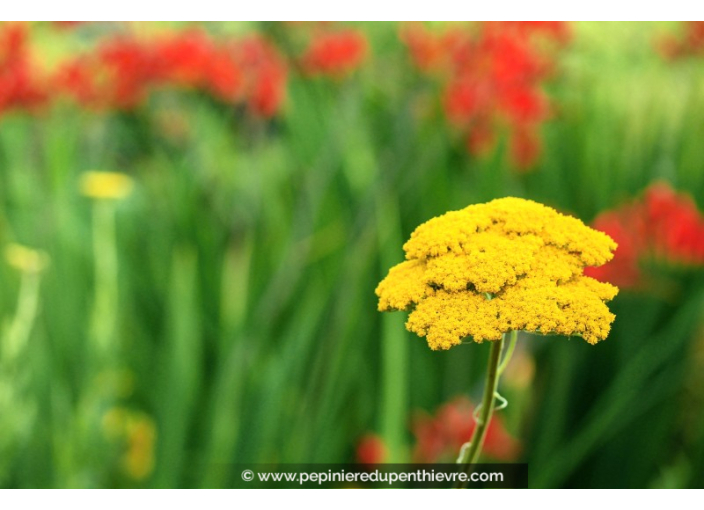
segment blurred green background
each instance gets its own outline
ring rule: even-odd
[[[146,37],[160,30],[202,30],[218,39],[259,34],[273,44],[286,68],[285,95],[273,113],[265,115],[200,90],[157,88],[135,107],[89,108],[61,98],[39,108],[5,107],[0,118],[0,243],[10,247],[0,268],[2,332],[0,359],[0,485],[4,487],[229,487],[241,476],[232,463],[294,463],[355,462],[359,443],[369,433],[379,436],[385,462],[404,462],[414,458],[413,416],[430,414],[462,394],[477,402],[481,391],[488,345],[464,345],[439,353],[404,328],[405,314],[379,314],[374,289],[390,267],[403,260],[402,244],[418,224],[447,211],[509,195],[533,199],[590,222],[602,212],[640,196],[651,183],[662,180],[704,204],[704,57],[668,58],[659,48],[660,37],[684,37],[687,27],[678,23],[569,23],[569,40],[546,49],[554,68],[539,84],[552,110],[536,127],[542,146],[534,164],[522,170],[511,161],[507,131],[497,128],[496,146],[483,156],[468,151],[461,130],[444,118],[440,79],[419,71],[402,36],[403,25],[388,23],[332,26],[242,23],[186,25],[135,24],[25,25],[36,65],[48,69],[118,33]],[[511,460],[529,462],[531,487],[704,487],[704,351],[702,267],[659,264],[643,269],[658,275],[658,286],[623,290],[609,306],[617,316],[610,338],[594,347],[577,338],[523,336],[501,389],[510,406],[498,412],[509,434],[522,446]],[[363,58],[352,68],[330,73],[309,73],[299,55],[320,31],[356,30],[366,42]],[[133,179],[133,189],[124,199],[93,199],[80,191],[86,170],[122,172]],[[4,79],[0,65],[0,100],[28,82]],[[442,32],[445,25],[432,24],[427,30]],[[17,243],[40,252],[23,252]]]

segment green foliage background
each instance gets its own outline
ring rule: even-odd
[[[101,116],[62,106],[41,116],[7,115],[0,120],[0,241],[20,243],[47,251],[52,263],[42,275],[38,316],[18,358],[0,357],[0,484],[5,487],[228,487],[240,476],[231,463],[353,462],[357,441],[369,430],[382,435],[393,461],[409,460],[412,437],[408,426],[414,409],[431,411],[460,393],[478,398],[488,346],[461,346],[446,352],[431,352],[424,341],[404,331],[404,314],[378,314],[374,289],[389,267],[403,260],[402,243],[419,223],[447,211],[509,195],[534,199],[591,221],[598,213],[636,195],[655,179],[665,179],[704,205],[704,59],[667,63],[653,49],[653,37],[676,26],[646,23],[576,23],[573,41],[561,56],[561,72],[548,88],[559,112],[543,129],[544,155],[530,174],[514,172],[502,148],[484,160],[471,157],[444,122],[433,87],[413,70],[393,23],[366,24],[373,56],[351,79],[339,81],[291,76],[284,114],[271,121],[256,119],[196,96],[160,94],[139,114]],[[521,347],[535,359],[536,375],[529,387],[507,392],[511,404],[503,413],[510,431],[523,442],[522,460],[529,462],[531,487],[702,487],[704,483],[704,392],[702,388],[702,272],[674,268],[662,275],[661,293],[622,292],[610,306],[617,317],[611,337],[594,347],[578,339],[521,337]],[[102,248],[94,249],[97,208],[79,193],[79,177],[88,169],[118,170],[135,177],[135,194],[116,205],[117,295],[106,289],[95,268]],[[119,405],[156,423],[155,469],[146,479],[135,481],[120,469],[123,446],[104,436],[104,414]],[[21,284],[19,273],[2,263],[0,311],[7,328],[15,313]],[[173,109],[184,119],[187,134],[177,142],[165,136],[155,118],[162,109]],[[113,324],[107,347],[96,348],[95,324]],[[428,107],[431,116],[419,120],[418,109]],[[245,27],[271,32],[271,25]],[[95,305],[106,294],[107,308]]]

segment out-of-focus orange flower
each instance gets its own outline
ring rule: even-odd
[[[645,284],[640,262],[648,260],[674,265],[697,266],[704,265],[704,218],[690,197],[683,193],[677,193],[666,182],[652,184],[646,191],[643,198],[603,213],[594,220],[594,227],[610,235],[618,244],[614,259],[609,263],[598,268],[589,268],[589,275],[603,281],[607,281],[622,287],[639,287]]]
[[[463,444],[470,440],[476,424],[473,415],[474,407],[467,397],[458,397],[439,408],[435,416],[419,415],[414,419],[412,426],[413,433],[417,439],[413,454],[414,461],[423,463],[438,462],[454,462]],[[485,455],[495,460],[509,461],[515,459],[520,452],[520,444],[506,430],[500,415],[494,415],[488,428],[483,450]]]
[[[385,462],[387,457],[387,452],[386,447],[382,439],[376,434],[369,433],[362,437],[358,443],[356,450],[356,456],[358,464],[369,465],[379,464]]]

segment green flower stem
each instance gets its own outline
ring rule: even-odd
[[[505,333],[500,340],[491,342],[491,346],[488,363],[488,367],[483,397],[481,405],[479,409],[480,413],[476,420],[476,426],[469,444],[467,447],[463,448],[458,462],[461,466],[462,471],[468,474],[479,457],[481,450],[495,406],[495,395],[497,390],[499,377],[500,373],[499,369],[502,351],[506,336]],[[463,487],[465,484],[459,484],[458,487]]]
[[[40,281],[40,276],[38,271],[27,271],[22,273],[20,290],[16,312],[4,339],[3,354],[5,361],[14,361],[17,356],[23,351],[28,341],[36,316],[38,305]]]
[[[111,200],[96,200],[93,209],[93,242],[95,269],[95,297],[91,327],[97,353],[100,358],[107,356],[108,352],[113,351],[115,346],[114,341],[117,318],[118,290],[118,269],[115,233],[115,207]]]
[[[387,449],[386,462],[404,463],[408,461],[408,454],[404,445],[408,413],[408,405],[409,343],[405,333],[404,318],[399,314],[384,314],[382,321],[382,361],[381,384],[380,431]],[[397,262],[397,246],[402,245],[401,222],[398,213],[398,207],[389,193],[377,195],[378,224],[377,231],[381,254],[380,260],[382,268],[389,267]]]
[[[509,334],[509,343],[506,352],[502,358],[498,370],[498,378],[502,375],[506,368],[514,352],[517,343],[518,333],[517,331],[511,331]]]

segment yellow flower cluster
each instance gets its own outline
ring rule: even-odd
[[[380,311],[412,310],[406,325],[408,330],[426,338],[432,350],[447,349],[462,342],[463,338],[470,337],[476,342],[499,339],[507,331],[520,330],[542,334],[579,335],[592,344],[607,337],[614,318],[605,303],[617,294],[618,289],[610,284],[599,282],[582,274],[584,266],[600,266],[612,258],[617,244],[605,234],[587,227],[579,220],[532,201],[509,197],[447,213],[418,226],[404,246],[407,260],[394,267],[376,289]]]

